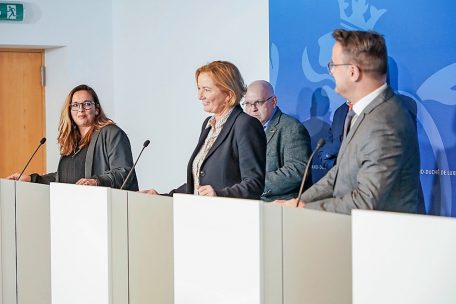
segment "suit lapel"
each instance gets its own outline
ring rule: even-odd
[[[100,134],[101,130],[95,130],[92,135],[88,148],[85,161],[85,178],[91,178],[92,174],[92,171],[94,156],[95,145],[97,141]]]
[[[230,132],[231,128],[233,127],[234,123],[239,115],[243,112],[242,108],[240,106],[236,106],[225,123],[219,135],[218,135],[216,140],[211,148],[208,152],[204,161],[205,162],[214,152],[222,143],[226,138]],[[207,133],[206,135],[205,139],[207,137]]]
[[[276,133],[277,129],[277,125],[279,124],[282,113],[280,109],[278,107],[273,117],[269,123],[269,124],[265,131],[266,133],[267,143],[269,143]]]
[[[368,116],[372,111],[382,103],[391,98],[394,94],[388,86],[384,91],[371,102],[360,114],[357,118],[354,124],[351,128],[346,138],[342,141],[338,156],[337,167],[338,169],[339,165],[339,159],[341,159],[345,152],[348,145],[365,119],[369,119]]]
[[[210,117],[208,117],[204,122],[202,131],[200,135],[198,143],[190,159],[191,159],[191,163],[193,163],[193,161],[196,156],[199,152],[207,137],[211,129],[211,127],[206,127]]]
[[[348,144],[352,139],[358,128],[362,123],[362,122],[365,118],[365,112],[363,111],[356,119],[356,120],[347,135],[342,142],[341,145],[339,153],[339,155],[342,155],[345,151],[345,149]]]

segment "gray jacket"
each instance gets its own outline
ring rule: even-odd
[[[297,196],[305,167],[311,154],[310,139],[309,133],[306,129],[299,121],[284,113],[278,107],[268,126],[265,131],[267,140],[266,170],[265,188],[261,198],[266,201],[270,201],[278,199],[289,199]]]
[[[402,103],[401,99],[392,92],[388,87],[364,109],[351,128],[347,136],[342,142],[336,164],[323,178],[303,194],[301,198],[306,204],[306,208],[325,210],[340,213],[350,214],[352,209],[369,209],[416,213],[419,200],[419,169],[420,159],[416,129],[411,115]]]
[[[124,131],[114,124],[112,124],[94,132],[88,147],[85,163],[85,178],[93,178],[97,179],[99,185],[114,188],[120,188],[133,165],[133,162],[130,143],[128,138]],[[57,172],[49,173],[45,175],[31,174],[32,182],[47,184],[51,182],[59,182],[58,168]],[[138,191],[138,184],[135,172],[133,172],[128,183],[124,189]],[[60,161],[58,167],[60,169]]]

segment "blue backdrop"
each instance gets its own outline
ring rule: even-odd
[[[338,28],[368,30],[372,29],[383,34],[387,43],[389,55],[389,80],[392,87],[410,101],[417,114],[417,125],[421,157],[421,179],[425,202],[421,209],[428,214],[456,216],[456,190],[452,189],[456,182],[456,106],[456,17],[456,2],[449,0],[428,1],[424,0],[412,1],[382,0],[384,1],[342,0],[270,0],[269,6],[270,30],[270,79],[275,88],[281,109],[299,119],[307,128],[312,138],[313,148],[319,139],[329,128],[333,113],[344,100],[334,92],[334,82],[325,67],[331,56],[331,49],[334,42],[331,35],[333,30]],[[326,172],[315,162],[312,167],[314,180],[319,178]]]

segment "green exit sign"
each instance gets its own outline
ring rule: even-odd
[[[23,4],[13,3],[0,3],[0,21],[23,21],[24,11]]]

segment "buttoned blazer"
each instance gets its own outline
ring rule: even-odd
[[[239,105],[234,108],[213,145],[209,151],[201,166],[201,169],[199,173],[200,185],[211,185],[218,196],[229,197],[255,199],[259,199],[264,189],[266,158],[266,138],[265,133],[261,124],[256,118],[251,117],[243,112],[242,108]],[[195,158],[209,133],[210,129],[207,125],[210,118],[209,116],[203,123],[201,132],[198,143],[188,163],[187,170],[187,183],[169,193],[183,193],[194,194],[194,181],[192,171],[192,165]]]
[[[403,212],[417,212],[419,185],[419,167],[420,161],[416,129],[411,115],[404,106],[401,99],[393,93],[391,89],[387,88],[364,109],[357,118],[346,137],[342,142],[336,164],[325,176],[302,195],[301,199],[307,203],[306,208],[325,210],[341,213],[350,214],[352,209],[370,209]]]

